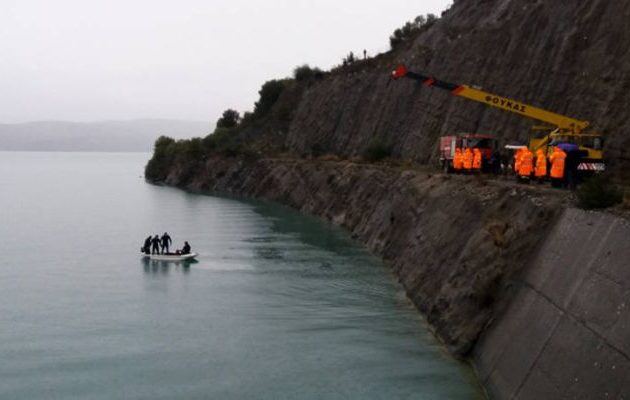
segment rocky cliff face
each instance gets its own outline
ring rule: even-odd
[[[390,263],[410,298],[424,314],[437,335],[455,355],[471,357],[478,370],[479,376],[493,399],[626,399],[629,395],[630,347],[627,340],[630,330],[630,271],[627,267],[630,226],[626,220],[608,214],[592,213],[566,208],[566,193],[538,187],[519,186],[504,180],[486,181],[468,176],[451,176],[397,168],[348,163],[295,160],[241,160],[217,158],[206,161],[193,175],[184,169],[172,168],[164,183],[190,189],[225,193],[279,202],[345,227],[352,235]]]
[[[455,83],[479,86],[485,90],[579,119],[591,121],[595,129],[607,134],[606,150],[612,169],[624,180],[630,179],[630,107],[630,18],[630,0],[551,1],[539,0],[460,0],[438,21],[413,41],[397,51],[329,75],[306,90],[291,124],[286,140],[288,147],[297,153],[307,153],[315,144],[335,154],[358,155],[373,137],[384,137],[396,154],[422,162],[435,161],[438,135],[464,131],[496,134],[505,140],[527,140],[531,126],[538,122],[459,98],[438,89],[422,87],[408,80],[392,82],[388,73],[398,63],[405,63],[412,69]]]
[[[174,169],[166,179],[167,184],[194,189],[276,201],[310,214],[325,218],[348,229],[355,238],[366,244],[371,251],[389,261],[413,302],[425,315],[437,334],[455,355],[466,356],[500,304],[511,280],[523,267],[558,213],[564,197],[555,191],[518,187],[507,181],[484,181],[465,176],[432,175],[424,172],[341,162],[326,162],[287,160],[232,161],[218,158],[209,161],[192,176],[186,171]]]
[[[186,154],[170,157],[168,148],[155,173],[146,177],[170,185],[276,201],[327,219],[348,229],[354,237],[390,262],[413,302],[426,316],[434,330],[456,355],[472,355],[489,390],[497,398],[628,398],[630,388],[624,380],[630,367],[627,347],[622,339],[628,336],[628,278],[623,260],[627,259],[627,225],[617,222],[614,234],[601,227],[612,217],[565,210],[568,195],[538,187],[523,187],[501,180],[435,174],[414,170],[351,163],[291,159],[219,158],[208,154],[188,161]],[[396,51],[328,73],[307,83],[297,83],[288,100],[280,98],[271,117],[283,114],[283,126],[265,122],[240,132],[249,140],[263,142],[257,151],[287,151],[294,154],[330,153],[351,156],[361,154],[373,138],[382,138],[396,155],[422,163],[435,162],[438,136],[461,131],[497,134],[503,141],[527,140],[533,121],[406,81],[392,82],[388,73],[398,63],[454,83],[482,86],[485,90],[593,123],[595,128],[607,134],[606,152],[616,177],[630,182],[630,120],[630,28],[630,1],[458,0],[442,18]],[[575,258],[576,246],[586,259]],[[563,261],[572,260],[565,275]]]

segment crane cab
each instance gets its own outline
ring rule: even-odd
[[[543,149],[547,155],[550,155],[553,147],[561,143],[570,143],[578,146],[582,157],[581,161],[578,167],[579,171],[602,172],[606,170],[603,151],[604,141],[603,135],[596,133],[585,133],[575,134],[555,131],[546,136],[530,138],[529,145],[530,150],[534,152],[539,149]]]

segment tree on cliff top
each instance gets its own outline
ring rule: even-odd
[[[265,115],[269,112],[280,96],[285,88],[286,84],[286,80],[272,80],[263,84],[263,85],[259,92],[260,98],[255,104],[254,112],[254,116],[257,118],[261,117]]]
[[[217,128],[233,128],[239,125],[240,120],[240,116],[239,112],[232,109],[228,109],[223,112],[222,117],[218,120],[216,124]]]
[[[315,78],[319,78],[323,74],[322,70],[316,67],[311,68],[308,64],[304,64],[304,65],[296,67],[293,72],[294,77],[296,81],[300,82],[301,81],[307,81]]]
[[[393,50],[400,44],[413,38],[422,31],[428,29],[438,18],[433,14],[427,14],[426,16],[422,15],[418,16],[412,21],[408,21],[400,28],[396,29],[390,37],[390,45]]]
[[[164,179],[175,156],[175,151],[174,147],[176,143],[174,139],[166,136],[160,136],[156,141],[154,145],[154,152],[152,157],[145,168],[145,176],[149,179],[159,180]]]

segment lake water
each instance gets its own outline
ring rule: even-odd
[[[148,154],[24,153],[0,153],[0,399],[482,399],[471,370],[443,353],[385,265],[352,242],[342,230],[279,206],[191,194],[179,190],[146,184],[141,176]],[[138,249],[147,235],[168,231],[179,248],[186,239],[200,255],[198,262],[188,266],[143,262]]]

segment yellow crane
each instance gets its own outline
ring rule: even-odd
[[[534,126],[533,130],[545,132],[530,139],[529,148],[534,152],[542,147],[548,154],[550,147],[559,142],[567,142],[577,145],[584,155],[582,162],[579,167],[580,170],[603,171],[605,167],[603,151],[603,134],[586,131],[591,124],[587,121],[580,120],[549,111],[508,98],[500,96],[466,85],[453,84],[414,72],[408,70],[404,65],[400,65],[392,73],[393,79],[399,79],[405,77],[418,81],[427,86],[431,86],[450,91],[454,95],[482,103],[486,105],[521,115],[525,117],[543,122],[547,124],[543,126]]]

